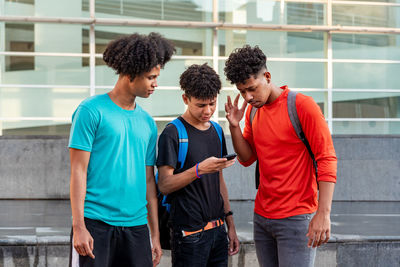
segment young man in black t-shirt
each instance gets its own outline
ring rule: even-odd
[[[187,106],[187,110],[179,119],[186,129],[188,136],[188,149],[186,159],[182,169],[178,160],[178,152],[179,142],[178,132],[175,126],[170,123],[163,131],[159,139],[157,164],[159,172],[159,189],[164,195],[168,194],[171,205],[170,219],[172,236],[171,245],[173,266],[227,266],[228,256],[236,254],[240,248],[229,202],[227,188],[223,178],[222,169],[233,165],[235,160],[229,160],[220,157],[227,154],[225,140],[222,133],[222,146],[217,131],[209,121],[216,108],[216,98],[222,86],[219,77],[212,68],[205,64],[204,65],[191,65],[180,77],[180,84],[184,93],[182,97],[184,102]],[[225,228],[224,219],[228,228],[228,234]]]

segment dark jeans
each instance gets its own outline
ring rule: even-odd
[[[101,221],[85,218],[86,227],[94,240],[94,247],[93,254],[95,255],[95,259],[93,259],[88,256],[80,256],[73,247],[72,232],[71,233],[71,248],[70,267],[83,267],[119,267],[121,266],[152,267],[152,255],[149,235],[149,231],[146,225],[127,227],[111,226]]]
[[[306,235],[308,231],[308,227],[312,216],[309,214],[298,215],[282,219],[269,219],[254,213],[254,238],[258,260],[261,267],[275,267],[290,267],[294,266],[299,267],[309,267],[313,266],[316,252],[316,249],[309,248],[307,245],[308,239]]]
[[[212,229],[183,237],[181,231],[172,231],[171,237],[172,236],[171,244],[172,252],[171,250],[172,266],[177,267],[195,267],[222,266],[226,267],[228,263],[228,242],[226,230],[224,225]]]

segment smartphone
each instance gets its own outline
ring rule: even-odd
[[[229,154],[222,157],[225,158],[227,158],[229,160],[235,159],[234,158],[238,155],[235,153],[231,153],[233,154]]]

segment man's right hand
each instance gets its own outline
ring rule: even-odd
[[[233,165],[236,159],[228,160],[225,158],[221,158],[211,157],[206,159],[199,163],[198,169],[200,175],[203,174],[218,172],[223,169],[229,167]]]
[[[73,227],[73,245],[79,255],[84,256],[88,256],[92,258],[93,259],[96,257],[93,253],[94,245],[94,241],[92,237],[84,225],[80,227]]]
[[[225,103],[225,105],[226,117],[230,125],[231,126],[235,127],[239,126],[239,122],[240,122],[244,115],[247,104],[246,100],[240,109],[239,110],[238,105],[240,94],[238,94],[235,99],[233,105],[230,96],[227,96],[227,103]]]

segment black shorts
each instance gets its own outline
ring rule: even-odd
[[[94,247],[93,254],[95,255],[95,259],[93,259],[88,256],[80,256],[73,247],[73,234],[71,229],[71,242],[70,267],[103,267],[122,266],[153,267],[149,231],[147,225],[128,227],[112,226],[101,221],[85,218],[86,228],[92,236],[94,240]]]

